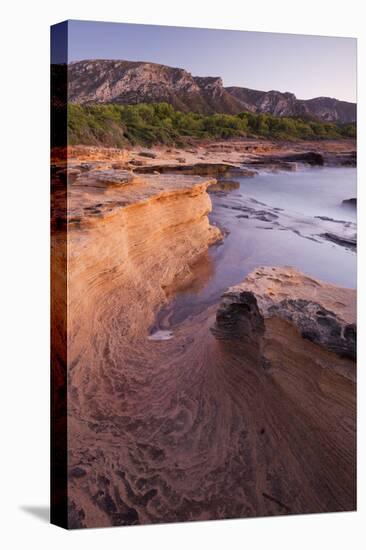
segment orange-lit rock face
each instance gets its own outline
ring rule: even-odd
[[[109,311],[106,315],[110,320],[115,313],[124,313],[118,323],[117,339],[121,334],[130,339],[143,337],[152,322],[155,308],[166,300],[164,289],[173,285],[175,280],[180,281],[190,275],[190,264],[221,236],[219,230],[209,225],[207,216],[212,206],[206,189],[210,182],[199,177],[160,176],[134,177],[120,185],[105,183],[105,175],[97,173],[94,177],[80,176],[71,186],[68,207],[68,222],[69,324],[71,337],[83,329],[89,339],[92,328],[89,323],[105,322],[105,317],[98,319],[98,308]]]
[[[107,175],[75,174],[69,187],[68,208],[68,416],[69,527],[114,525],[345,510],[355,508],[355,403],[354,362],[304,337],[294,323],[280,315],[268,315],[263,303],[281,297],[316,300],[351,324],[354,295],[289,270],[263,271],[261,277],[251,274],[242,288],[254,294],[260,309],[250,343],[226,334],[218,338],[211,330],[216,323],[217,305],[185,320],[169,339],[151,340],[148,335],[157,311],[171,293],[191,277],[191,266],[221,234],[208,223],[211,200],[206,190],[211,180],[195,176],[143,175],[130,178],[120,172],[121,181],[106,182]]]

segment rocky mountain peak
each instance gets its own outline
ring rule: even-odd
[[[273,90],[267,92],[240,87],[224,87],[221,76],[207,77],[194,76],[184,69],[171,67],[156,63],[120,60],[84,60],[70,63],[68,67],[69,93],[69,101],[73,103],[111,103],[134,104],[144,102],[158,102],[165,101],[173,105],[176,109],[187,112],[236,114],[243,111],[271,114],[277,116],[298,116],[333,122],[350,123],[356,121],[356,104],[325,97],[319,97],[308,100],[297,99],[293,93]]]

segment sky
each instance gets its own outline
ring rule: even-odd
[[[240,86],[264,91],[273,90],[293,92],[300,99],[327,96],[348,101],[356,101],[356,39],[318,36],[177,27],[82,21],[70,20],[68,24],[68,61],[91,59],[118,59],[155,62],[186,69],[195,76],[221,76],[225,86]],[[59,47],[53,47],[52,62],[65,62]]]

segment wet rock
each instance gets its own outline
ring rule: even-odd
[[[310,300],[298,299],[286,299],[269,307],[267,312],[271,316],[278,316],[291,322],[299,331],[302,337],[323,346],[329,350],[341,356],[356,360],[356,324],[345,324],[334,312],[328,310],[318,303]]]
[[[253,177],[257,175],[258,174],[257,170],[252,170],[247,168],[241,167],[233,167],[228,171],[228,175],[231,177]]]
[[[174,336],[173,332],[170,330],[155,330],[157,331],[151,333],[148,337],[149,340],[154,341],[163,341],[172,339]]]
[[[232,180],[220,180],[215,183],[209,186],[208,191],[210,193],[216,193],[218,192],[235,190],[240,188],[240,183],[236,181]]]
[[[320,236],[324,238],[329,241],[333,242],[341,246],[343,246],[347,248],[355,249],[357,246],[357,239],[356,235],[349,236],[347,235],[341,235],[334,233],[330,232],[326,232],[320,235]]]
[[[324,159],[323,155],[317,152],[310,151],[312,152],[301,153],[297,153],[285,156],[282,157],[281,161],[292,162],[304,162],[311,165],[316,166],[320,166],[324,165]]]
[[[343,224],[348,223],[343,220],[337,220],[327,216],[315,216],[316,219],[319,219],[323,221],[329,221],[335,223],[339,223]]]
[[[267,268],[256,269],[239,285],[230,288],[224,293],[216,315],[216,322],[211,332],[219,339],[235,340],[245,345],[253,354],[253,346],[257,348],[257,353],[261,355],[262,342],[266,331],[266,319],[279,318],[292,324],[303,338],[311,341],[340,356],[356,360],[356,348],[355,291],[339,288],[308,277],[292,268]],[[266,358],[262,356],[261,365],[266,364]]]
[[[216,324],[210,329],[218,340],[230,341],[235,340],[237,345],[245,348],[245,355],[260,361],[262,342],[265,330],[264,318],[259,309],[256,297],[253,292],[243,291],[236,292],[229,289],[223,296],[218,310],[216,316]]]
[[[273,222],[274,220],[278,218],[278,216],[270,212],[260,211],[259,211],[255,213],[254,218],[255,219],[269,223]]]
[[[358,207],[357,206],[357,199],[355,198],[349,198],[351,199],[346,199],[342,201],[342,205],[344,206],[348,206],[354,208]]]
[[[334,152],[336,153],[328,152],[325,156],[325,161],[327,165],[332,166],[344,166],[355,167],[357,164],[357,151],[346,151],[344,152]]]

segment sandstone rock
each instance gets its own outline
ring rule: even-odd
[[[236,181],[230,180],[220,180],[208,187],[208,192],[210,193],[225,192],[233,190],[241,188],[240,187],[240,183]]]
[[[213,328],[213,333],[219,338],[239,339],[246,343],[251,343],[253,339],[257,341],[259,337],[263,336],[265,329],[263,314],[260,312],[256,297],[253,292],[243,290],[239,292],[229,290],[224,294],[216,315],[216,324]]]
[[[279,318],[285,320],[295,327],[302,337],[343,357],[356,360],[356,332],[355,305],[356,295],[355,291],[336,287],[306,276],[292,268],[267,268],[256,269],[239,285],[228,289],[224,294],[216,316],[216,322],[212,331],[218,339],[234,339],[242,344],[257,345],[258,353],[260,352],[265,331],[265,321],[271,318]]]
[[[112,163],[112,169],[126,169],[126,163],[122,162],[114,162],[116,163]]]
[[[80,185],[98,187],[120,186],[124,186],[130,184],[135,181],[138,181],[138,178],[131,172],[126,170],[116,169],[112,169],[108,170],[98,170],[90,171],[78,178],[77,183]]]
[[[151,151],[142,151],[139,153],[139,157],[140,156],[148,158],[155,159],[157,155]]]
[[[225,163],[209,162],[201,162],[203,163],[187,164],[178,163],[178,165],[174,164],[165,164],[153,165],[138,167],[135,169],[135,173],[144,174],[152,173],[156,172],[161,173],[178,173],[186,175],[213,176],[217,176],[225,173],[232,169],[236,169],[236,166]]]

